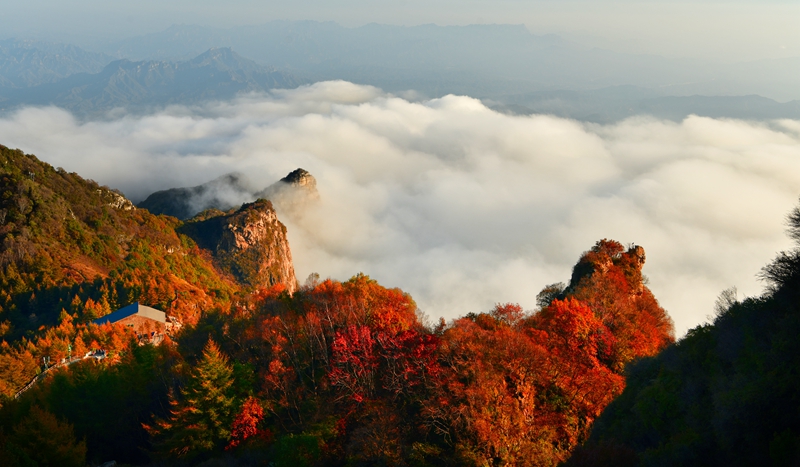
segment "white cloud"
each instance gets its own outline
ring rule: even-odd
[[[246,173],[256,188],[263,188],[300,166],[317,177],[321,203],[302,212],[278,212],[288,228],[299,279],[312,272],[344,280],[361,270],[388,286],[398,286],[411,293],[426,314],[450,318],[490,308],[496,302],[515,301],[532,310],[538,291],[548,283],[569,280],[570,269],[580,255],[602,237],[645,246],[650,287],[675,320],[679,335],[707,318],[720,291],[732,286],[751,296],[763,290],[754,276],[777,252],[791,245],[783,233],[783,219],[800,195],[800,121],[762,123],[692,117],[678,123],[636,117],[613,125],[600,126],[546,116],[511,116],[494,112],[472,98],[451,96],[415,103],[367,87],[344,82],[329,82],[194,108],[173,107],[153,115],[80,123],[64,111],[52,108],[25,108],[0,121],[0,142],[125,192],[137,201],[156,189],[199,184],[233,171]]]

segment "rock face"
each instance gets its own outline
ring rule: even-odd
[[[217,267],[251,290],[271,286],[279,283],[285,285],[288,292],[293,293],[297,286],[285,227],[278,219],[272,202],[280,208],[282,213],[300,212],[308,203],[319,199],[314,177],[304,169],[296,169],[279,181],[258,192],[250,188],[249,183],[244,175],[232,173],[195,187],[169,189],[152,194],[137,206],[156,214],[164,214],[184,219],[192,218],[178,230],[193,238],[199,246],[212,252]],[[230,208],[255,198],[255,202],[243,204],[237,211]]]
[[[646,256],[644,248],[640,246],[636,245],[635,245],[629,249],[629,253],[633,253],[636,257],[637,258],[640,265],[640,269],[642,264],[644,264],[646,260]]]
[[[307,171],[301,168],[298,168],[279,181],[289,185],[302,187],[311,191],[316,192],[316,181],[312,175]]]
[[[298,168],[290,173],[285,177],[256,194],[257,197],[272,200],[283,212],[301,209],[310,203],[319,199],[316,180],[309,172],[301,168]]]
[[[136,208],[131,201],[126,198],[121,194],[117,192],[109,190],[102,189],[98,189],[97,192],[100,196],[108,200],[107,205],[117,209],[128,211],[135,210]]]
[[[297,284],[285,227],[278,219],[271,202],[262,198],[252,203],[245,204],[237,210],[226,213],[216,210],[206,211],[180,228],[179,231],[193,238],[199,246],[212,252],[217,267],[223,271],[230,274],[245,287],[252,290],[282,284],[290,294],[295,292]]]

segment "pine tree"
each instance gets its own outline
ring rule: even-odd
[[[213,340],[209,339],[203,351],[203,356],[191,373],[186,385],[180,392],[181,398],[170,397],[171,415],[168,420],[158,420],[154,427],[147,427],[164,453],[171,457],[195,457],[200,454],[223,447],[231,438],[231,428],[237,407],[237,400],[233,393],[233,370],[226,357]]]

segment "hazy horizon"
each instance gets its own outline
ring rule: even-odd
[[[305,0],[290,3],[238,0],[221,4],[213,1],[193,2],[181,0],[164,3],[149,0],[128,4],[110,3],[91,0],[65,3],[52,0],[34,0],[6,5],[0,24],[6,36],[36,37],[74,42],[84,46],[161,31],[174,24],[194,24],[224,28],[261,24],[276,20],[334,21],[349,28],[375,23],[409,26],[434,23],[440,25],[499,24],[523,24],[534,35],[555,34],[590,47],[598,47],[624,53],[651,54],[677,58],[699,58],[725,63],[794,57],[800,56],[800,29],[796,27],[800,6],[794,2],[775,0],[757,2],[748,0],[687,2],[604,0],[596,1],[441,0],[437,1],[405,0],[380,1],[352,0],[332,3],[319,0]]]

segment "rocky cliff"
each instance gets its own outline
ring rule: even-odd
[[[222,271],[229,274],[245,287],[251,289],[270,287],[277,284],[283,284],[289,293],[293,293],[297,286],[292,260],[285,227],[278,219],[271,202],[263,199],[259,199],[252,203],[245,204],[235,211],[224,212],[217,210],[205,211],[178,229],[183,233],[193,238],[199,246],[212,252],[216,266]]]

